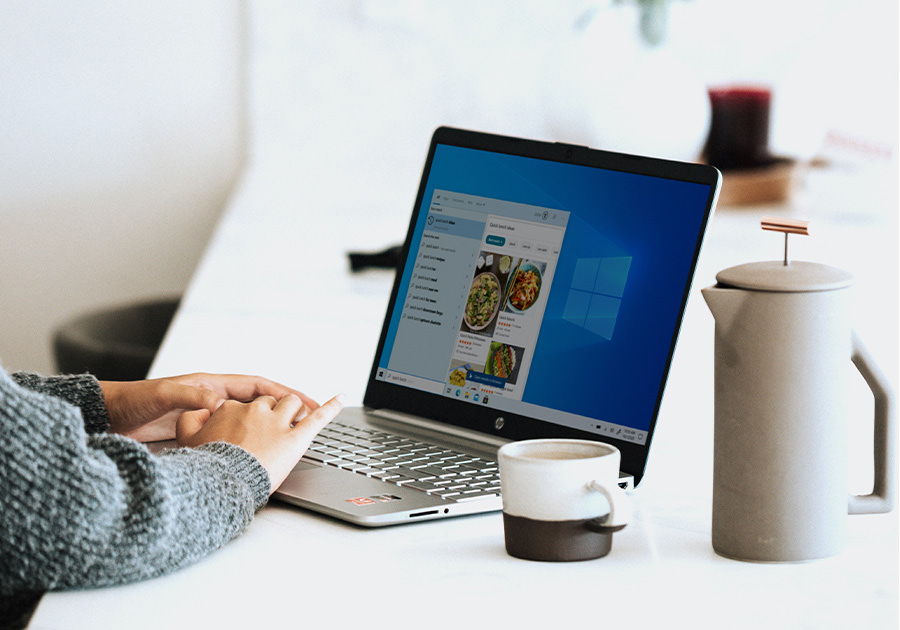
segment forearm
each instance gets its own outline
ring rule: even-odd
[[[218,443],[192,449],[181,449],[156,456],[149,453],[144,446],[120,436],[106,435],[89,438],[89,452],[66,471],[52,465],[31,497],[38,497],[38,504],[30,507],[29,521],[4,534],[4,564],[11,553],[15,559],[2,572],[11,572],[17,589],[65,589],[113,585],[165,574],[196,561],[233,538],[251,521],[254,513],[266,500],[269,488],[267,472],[252,456],[236,446]],[[4,506],[4,514],[10,514],[10,506]]]
[[[60,400],[22,390],[0,372],[0,420],[5,434],[0,446],[0,593],[100,586],[122,583],[167,573],[193,562],[225,543],[242,530],[267,498],[270,489],[268,473],[254,457],[237,446],[219,443],[153,455],[141,444],[113,433],[87,436],[78,410]]]

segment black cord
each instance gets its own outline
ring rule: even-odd
[[[351,271],[356,272],[370,268],[377,268],[392,269],[396,270],[399,265],[402,246],[398,245],[376,252],[351,252],[348,254]]]

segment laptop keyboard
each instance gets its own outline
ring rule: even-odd
[[[451,501],[468,501],[500,496],[499,468],[496,462],[411,438],[367,428],[332,422],[320,432],[306,453],[304,459],[339,468],[397,485],[412,488]]]

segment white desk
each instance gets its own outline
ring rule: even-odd
[[[541,622],[625,623],[644,628],[674,623],[713,628],[896,628],[898,609],[898,515],[851,516],[848,547],[839,557],[802,564],[772,565],[736,562],[716,556],[710,545],[712,450],[712,319],[699,293],[721,268],[751,260],[779,258],[782,244],[778,236],[758,230],[760,215],[784,213],[813,219],[814,237],[792,240],[793,257],[827,262],[857,273],[855,324],[893,381],[897,382],[897,269],[896,180],[862,197],[835,173],[812,173],[807,190],[785,207],[721,209],[713,220],[685,318],[645,480],[634,494],[635,520],[615,538],[612,554],[603,560],[569,564],[531,563],[505,555],[500,514],[367,531],[275,503],[263,509],[245,533],[218,552],[175,575],[116,588],[46,595],[33,619],[32,628],[252,628],[301,626],[307,617],[327,621],[329,627],[458,626],[475,618],[474,627],[539,627]],[[304,390],[320,400],[344,390],[351,404],[360,403],[391,283],[390,272],[348,273],[344,251],[353,248],[378,248],[403,239],[414,190],[392,191],[390,177],[374,197],[349,187],[338,196],[323,186],[270,170],[251,170],[220,224],[155,365],[154,376],[201,370],[261,373]],[[854,490],[862,492],[870,478],[867,428],[871,424],[866,392],[858,386],[860,430],[853,440]]]

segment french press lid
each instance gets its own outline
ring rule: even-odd
[[[809,292],[835,290],[845,288],[852,284],[853,276],[845,270],[819,263],[799,261],[790,261],[788,255],[788,238],[790,234],[809,235],[808,221],[804,221],[771,217],[763,217],[761,224],[762,230],[779,231],[785,233],[784,261],[771,261],[748,263],[725,269],[717,274],[716,279],[719,284],[737,288],[763,291],[786,292]]]

